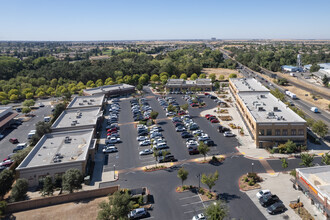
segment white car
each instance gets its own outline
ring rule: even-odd
[[[0,140],[4,138],[4,135],[0,134]]]
[[[197,147],[199,145],[197,141],[191,140],[193,141],[190,141],[186,143],[187,147],[187,148],[192,147]]]
[[[195,216],[193,216],[192,220],[206,220],[206,218],[203,213],[201,213]]]
[[[104,142],[107,144],[115,144],[121,142],[120,138],[112,137]]]
[[[146,140],[142,141],[138,144],[141,146],[146,146],[151,145],[151,144],[150,140]]]
[[[139,136],[138,138],[137,136],[137,141],[144,141],[149,139],[145,136]]]
[[[166,113],[167,118],[169,116],[174,116],[176,114],[173,112],[170,112]]]
[[[141,151],[140,150],[139,155],[146,155],[153,154],[153,150],[151,149],[146,149]]]
[[[271,195],[271,194],[270,190],[266,189],[267,190],[262,190],[258,191],[258,193],[256,195],[258,199],[259,199],[264,196]]]
[[[108,148],[107,146],[104,150],[103,148],[103,153],[111,153],[118,152],[118,149],[116,147],[110,146]]]
[[[211,138],[208,137],[208,135],[204,135],[206,134],[203,135],[198,137],[198,141],[205,141]]]
[[[227,137],[232,137],[236,135],[230,132],[231,131],[226,131],[225,133],[224,131],[224,136]]]

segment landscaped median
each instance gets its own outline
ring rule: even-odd
[[[201,187],[199,188],[195,186],[189,185],[191,186],[185,185],[181,186],[179,186],[176,188],[176,192],[180,193],[183,192],[190,191],[195,193],[198,194],[203,202],[208,201],[215,200],[217,199],[217,195],[216,193],[209,190],[205,188]]]
[[[193,160],[195,162],[200,164],[204,164],[208,163],[214,165],[218,165],[222,164],[225,159],[225,156],[221,155],[213,155],[215,156],[210,156],[203,158],[197,158]]]
[[[239,186],[240,190],[245,191],[256,189],[257,189],[261,188],[259,184],[258,183],[262,181],[262,178],[255,173],[249,173],[244,175],[239,178]]]

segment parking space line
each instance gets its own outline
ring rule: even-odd
[[[197,201],[199,202],[188,203],[180,206],[186,206],[200,203],[203,203],[203,201]]]
[[[192,210],[184,212],[184,214],[188,214],[194,212],[201,211],[205,209],[204,208],[200,209]]]
[[[190,198],[199,197],[199,195],[195,195],[193,196],[181,198],[179,200],[189,199]]]

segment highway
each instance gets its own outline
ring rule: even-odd
[[[302,100],[298,99],[291,99],[290,97],[286,96],[287,100],[292,102],[296,106],[302,110],[306,114],[311,118],[315,120],[320,120],[327,124],[329,129],[328,130],[328,139],[330,132],[330,114],[326,112],[314,113],[310,110],[313,106],[306,102]],[[285,91],[279,86],[267,81],[267,80],[262,77],[262,74],[256,72],[252,70],[244,65],[240,63],[235,60],[238,64],[240,69],[240,73],[241,73],[246,77],[253,77],[265,86],[269,88],[270,89],[278,89],[283,93],[285,94]],[[232,59],[227,53],[225,50],[221,49],[219,50],[224,54],[224,58],[227,59]],[[271,77],[270,73],[269,71],[267,75]]]

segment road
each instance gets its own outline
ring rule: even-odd
[[[18,144],[13,144],[9,142],[10,137],[11,138],[17,138],[20,143],[23,143],[28,142],[27,136],[30,131],[31,130],[35,130],[35,124],[40,121],[43,121],[44,117],[50,115],[51,113],[51,109],[50,105],[44,105],[46,106],[32,111],[31,113],[35,114],[36,116],[31,118],[29,121],[25,122],[16,129],[7,129],[2,132],[5,136],[0,142],[0,157],[1,161],[5,158],[11,153],[16,146]]]

